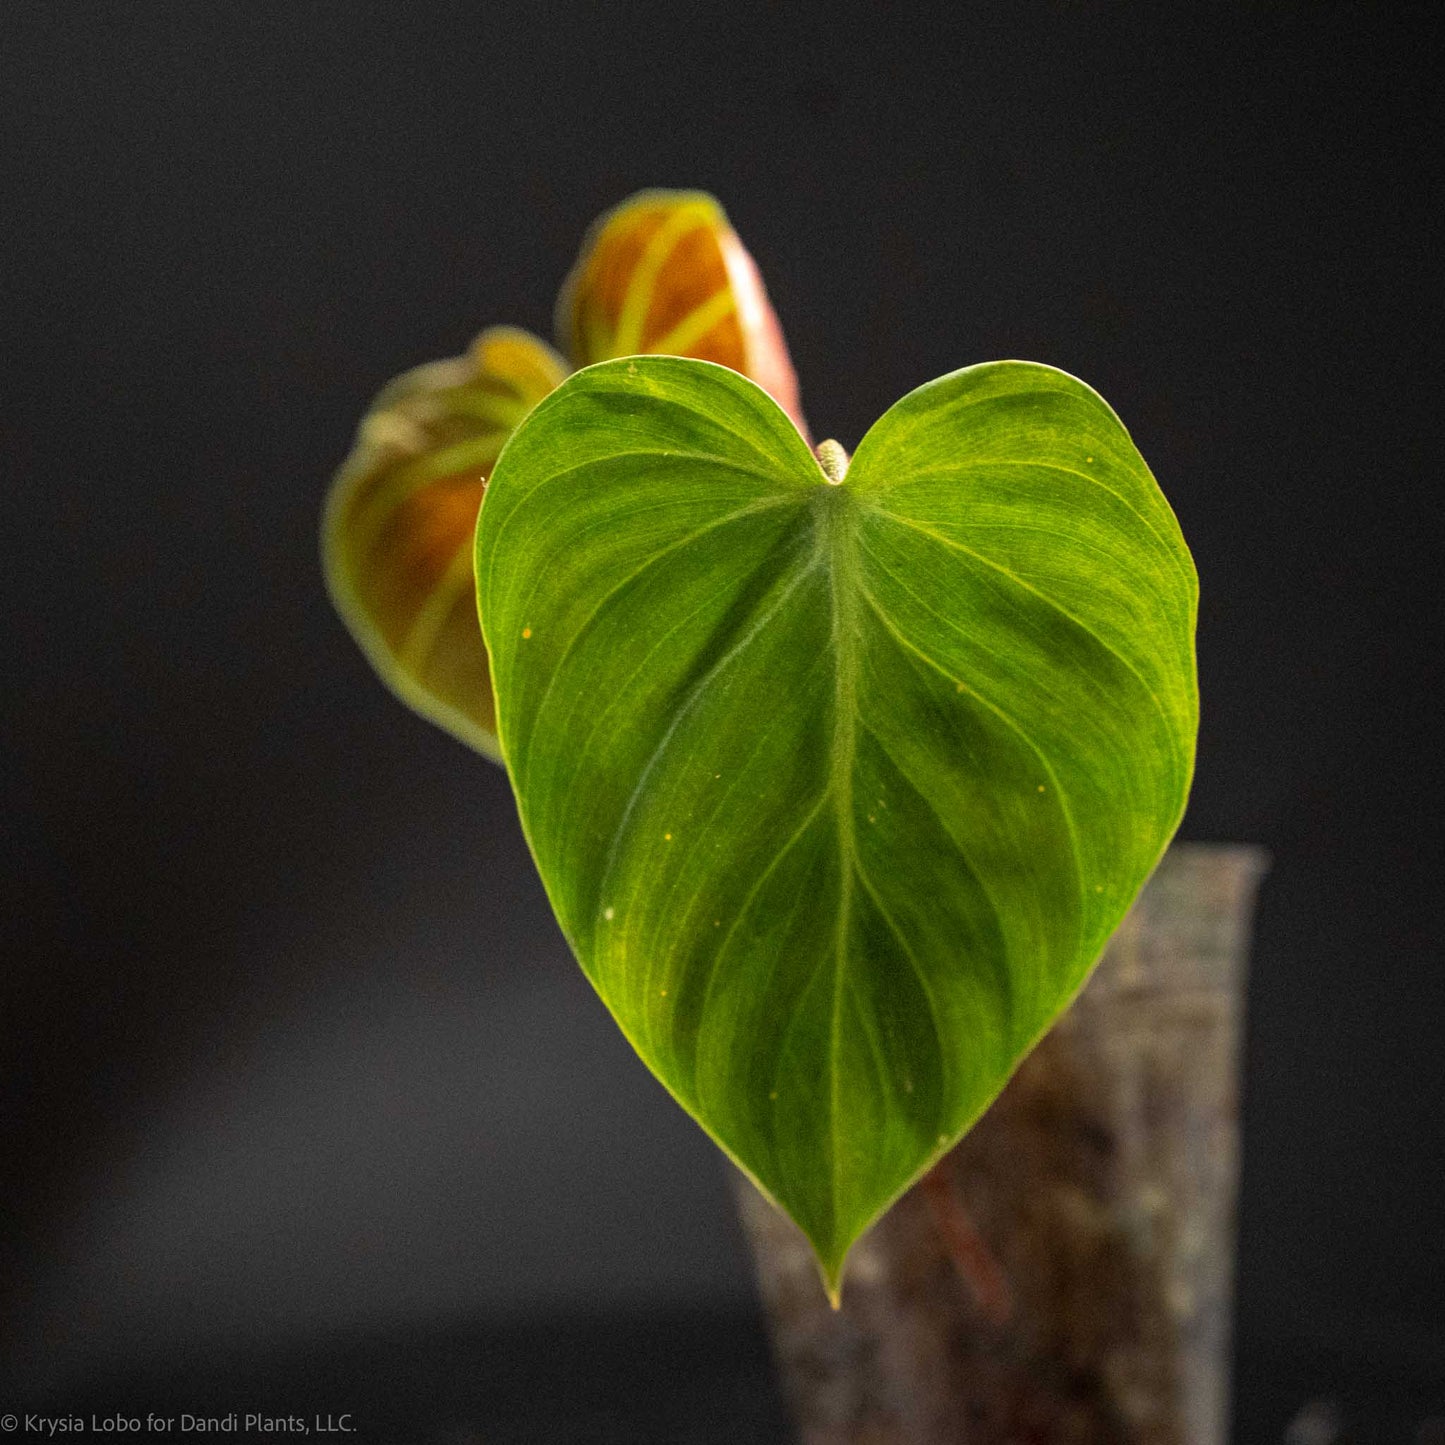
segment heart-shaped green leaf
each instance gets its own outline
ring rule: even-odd
[[[586,368],[540,404],[505,447],[481,513],[476,569],[504,752],[542,879],[579,961],[630,1041],[679,1102],[807,1233],[834,1292],[851,1242],[970,1125],[1074,994],[1166,846],[1186,802],[1197,722],[1194,569],[1173,514],[1118,418],[1084,383],[1047,367],[1006,361],[957,371],[906,396],[871,429],[843,477],[840,452],[824,444],[833,483],[784,412],[751,381],[708,363],[641,356]]]

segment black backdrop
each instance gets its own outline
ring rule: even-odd
[[[28,1385],[61,1388],[137,1361],[414,1322],[749,1307],[750,1285],[712,1153],[631,1059],[565,954],[516,827],[503,777],[386,697],[324,603],[314,556],[317,506],[367,397],[396,370],[456,350],[489,321],[548,329],[555,289],[593,215],[643,185],[703,186],[719,195],[761,265],[790,338],[814,429],[851,445],[909,387],[973,360],[1022,355],[1080,373],[1116,405],[1175,505],[1201,572],[1202,739],[1185,838],[1261,842],[1275,859],[1260,907],[1250,1000],[1239,1311],[1241,1438],[1272,1438],[1300,1393],[1361,1377],[1445,1399],[1441,969],[1437,939],[1439,595],[1438,139],[1425,126],[1435,69],[1421,29],[1401,10],[1370,4],[1135,6],[1070,3],[838,9],[752,5],[9,3],[0,17],[4,270],[4,876],[3,1075],[5,1360]]]

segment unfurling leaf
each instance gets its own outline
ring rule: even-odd
[[[558,918],[583,968],[632,1044],[679,1102],[811,1239],[832,1292],[856,1237],[969,1128],[1083,981],[1178,826],[1191,778],[1197,719],[1194,568],[1172,512],[1118,418],[1085,384],[1051,368],[1007,361],[955,372],[904,397],[869,431],[851,462],[825,442],[826,471],[776,402],[733,372],[697,362],[639,356],[577,373],[530,415],[499,460],[478,527],[478,590],[499,705],[499,734],[529,840]]]
[[[486,478],[510,433],[530,409],[568,374],[569,364],[530,333],[500,326],[482,333],[467,356],[416,368],[381,391],[362,425],[353,451],[333,483],[323,526],[323,560],[334,603],[380,676],[404,702],[489,757],[498,758],[487,657],[477,621],[472,569],[473,533]],[[565,288],[557,316],[574,365],[614,355],[620,342],[637,351],[667,350],[717,361],[754,377],[799,420],[796,376],[756,268],[714,199],[698,192],[647,191],[620,205],[593,229]],[[574,346],[571,336],[574,312],[580,334]]]

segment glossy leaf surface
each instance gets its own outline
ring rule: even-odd
[[[790,420],[761,390],[731,372],[694,362],[639,357],[581,371],[531,414],[501,458],[478,525],[478,588],[500,706],[500,735],[530,843],[560,922],[583,968],[639,1053],[683,1106],[809,1235],[831,1288],[857,1235],[964,1132],[1077,989],[1172,836],[1187,797],[1197,722],[1194,569],[1173,514],[1117,417],[1093,391],[1064,373],[1024,363],[987,364],[949,375],[903,398],[866,435],[840,485],[832,485]]]
[[[471,569],[474,524],[487,476],[507,437],[528,411],[569,373],[570,366],[537,337],[503,326],[482,333],[467,356],[415,368],[382,391],[362,425],[353,451],[333,484],[322,532],[327,581],[338,609],[384,682],[417,710],[491,758],[498,757],[487,658],[477,621]],[[671,350],[716,361],[753,376],[797,416],[797,385],[782,335],[755,266],[713,198],[697,192],[647,191],[618,207],[595,226],[563,291],[558,320],[576,366],[630,350]]]

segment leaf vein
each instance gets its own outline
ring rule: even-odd
[[[1187,570],[1181,564],[1176,547],[1169,538],[1160,533],[1148,517],[1125,496],[1095,476],[1061,464],[1021,458],[972,458],[966,461],[935,465],[913,472],[896,485],[900,488],[929,477],[1001,466],[1023,467],[1051,471],[1079,478],[1107,493],[1133,514],[1141,524],[1160,544],[1181,576],[1188,580]]]
[[[830,792],[825,789],[808,809],[802,820],[782,846],[775,852],[766,866],[752,883],[714,951],[708,977],[699,1011],[699,1036],[705,1031],[703,1027],[713,998],[722,960],[738,928],[767,881],[784,859],[798,844],[820,815],[830,799]]]
[[[587,616],[577,624],[555,665],[546,685],[533,710],[534,719],[540,717],[564,668],[576,648],[618,596],[656,565],[724,526],[779,507],[793,499],[764,499],[714,519],[653,553],[609,589]],[[517,763],[518,777],[525,773],[529,748],[524,747]],[[665,633],[662,640],[671,636],[675,628]],[[657,649],[653,648],[648,655],[649,660]],[[545,574],[538,585],[543,585]]]
[[[866,586],[859,581],[859,590],[871,609],[900,646],[912,653],[998,718],[1025,743],[1038,758],[1053,787],[1068,830],[1079,900],[1081,929],[1088,907],[1088,901],[1084,892],[1082,854],[1077,831],[1068,797],[1060,785],[1052,763],[1042,748],[1010,714],[958,677],[903,634]],[[953,631],[961,634],[962,630],[889,572],[894,581],[917,600],[919,604]]]
[[[855,864],[859,881],[869,895],[880,916],[898,941],[917,978],[924,997],[936,1041],[944,1086],[941,1092],[946,1099],[948,1092],[947,1083],[950,1059],[945,1040],[941,1013],[934,988],[913,948],[882,899],[860,861]]]
[[[1059,602],[1006,566],[914,519],[888,512],[881,515],[939,543],[950,550],[969,557],[1003,576],[1038,599],[1089,637],[1131,673],[1149,698],[1166,726],[1166,731],[1173,749],[1175,736],[1173,721],[1156,691],[1143,676],[1135,664],[1102,636]]]
[[[813,571],[812,565],[801,568],[774,601],[754,622],[747,632],[694,685],[673,716],[641,770],[612,834],[599,875],[600,897],[606,893],[608,881],[615,867],[620,846],[633,813],[649,782],[653,771],[668,748],[685,718],[698,703],[718,676],[735,661],[776,616],[791,595]]]
[[[657,457],[673,459],[682,464],[697,461],[705,462],[739,474],[753,477],[776,485],[778,478],[767,471],[742,464],[728,458],[708,453],[682,452],[659,448],[640,448],[624,451],[617,451],[589,458],[549,474],[534,483],[513,502],[510,510],[497,525],[494,535],[490,537],[486,562],[486,593],[489,610],[492,602],[492,558],[497,554],[507,530],[527,504],[533,501],[539,493],[556,481],[571,479],[591,468],[605,466],[626,458]],[[797,501],[795,496],[777,500]],[[482,516],[486,515],[485,499],[482,508]]]

